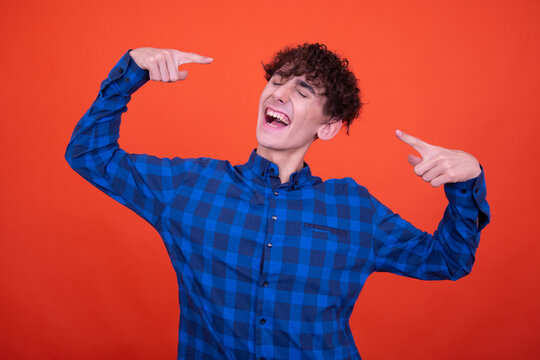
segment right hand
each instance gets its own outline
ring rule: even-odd
[[[149,71],[150,80],[166,82],[173,82],[183,80],[187,77],[188,72],[184,70],[179,71],[178,66],[187,63],[195,63],[208,64],[212,62],[212,58],[207,57],[192,53],[187,53],[172,49],[142,48],[138,48],[131,51],[130,55],[135,62],[141,69]]]

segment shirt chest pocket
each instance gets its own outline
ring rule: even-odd
[[[330,270],[334,270],[345,269],[347,265],[347,257],[350,256],[351,248],[350,239],[346,230],[319,224],[304,222],[302,228],[302,244],[303,252],[306,257],[303,261],[309,261],[309,266],[318,267]]]

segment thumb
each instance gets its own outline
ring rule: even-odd
[[[178,70],[178,80],[184,80],[186,79],[188,75],[188,71],[184,70],[180,70],[179,72]]]
[[[408,162],[413,166],[415,166],[421,163],[423,160],[422,158],[414,155],[408,155]]]

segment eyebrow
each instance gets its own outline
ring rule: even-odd
[[[306,89],[314,95],[316,95],[316,93],[313,87],[306,82],[302,80],[297,80],[296,83],[297,85],[302,87]]]

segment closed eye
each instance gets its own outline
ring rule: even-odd
[[[296,84],[299,88],[304,89],[314,96],[316,95],[315,89],[309,84],[305,81],[298,79],[296,80]]]
[[[306,98],[308,97],[300,91],[298,91],[298,93],[301,97]]]

